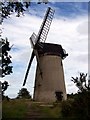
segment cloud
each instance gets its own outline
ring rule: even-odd
[[[86,34],[87,36],[88,32],[88,26],[87,28],[88,24],[88,21],[84,21],[84,22],[79,24],[77,28],[77,30],[80,34],[85,35]],[[83,28],[84,28],[84,29],[83,30]]]
[[[76,92],[77,88],[73,85],[71,86],[67,83],[71,83],[71,80],[70,80],[72,76],[77,75],[78,72],[82,72],[82,71],[86,73],[88,71],[87,66],[88,68],[87,57],[88,52],[87,48],[88,44],[87,30],[88,26],[87,21],[88,20],[87,16],[83,15],[79,16],[74,19],[67,18],[63,19],[63,17],[55,18],[54,18],[52,23],[50,29],[46,42],[52,43],[61,44],[64,49],[66,50],[69,55],[63,62],[64,69],[65,73],[65,81],[67,88],[67,92],[70,93],[72,92],[70,91]],[[13,43],[14,45],[10,53],[12,56],[13,67],[13,71],[14,73],[10,76],[6,76],[4,79],[9,81],[11,85],[6,93],[11,95],[8,96],[14,97],[14,93],[16,95],[20,88],[22,88],[22,85],[26,69],[27,69],[29,59],[32,51],[29,39],[33,32],[38,33],[42,20],[43,19],[39,17],[34,15],[25,14],[25,16],[21,16],[20,18],[15,17],[15,15],[12,15],[11,18],[6,19],[4,22],[2,27],[4,28],[2,36],[8,38],[12,46]],[[28,77],[26,86],[31,93],[32,95],[33,93],[34,81],[35,77],[36,65],[36,61],[35,58],[32,64],[30,72]]]

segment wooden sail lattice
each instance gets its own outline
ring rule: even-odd
[[[45,42],[45,41],[47,37],[47,35],[49,31],[51,23],[53,18],[54,12],[54,10],[49,7],[48,7],[47,11],[41,26],[39,31],[38,34],[37,39],[37,43],[38,41],[41,42]]]

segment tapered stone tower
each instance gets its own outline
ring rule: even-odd
[[[41,66],[42,73],[40,74],[40,72],[38,64],[37,63],[36,76],[35,80],[34,95],[34,99],[35,101],[48,102],[55,102],[57,100],[56,96],[56,92],[62,92],[63,98],[61,99],[66,100],[67,98],[65,84],[64,75],[62,59],[68,55],[65,52],[64,54],[64,50],[63,50],[61,45],[46,43],[44,43],[43,52],[42,52],[38,50],[40,62],[40,66]],[[41,75],[42,74],[42,77]]]

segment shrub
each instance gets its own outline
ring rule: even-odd
[[[62,111],[62,116],[67,116],[67,117],[72,114],[72,105],[73,101],[71,100],[66,100],[68,101],[63,101],[62,104],[61,108],[62,107],[61,113]]]

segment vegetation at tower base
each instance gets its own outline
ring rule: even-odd
[[[87,74],[81,73],[80,72],[80,76],[75,78],[73,77],[72,76],[72,80],[76,85],[79,89],[78,93],[76,93],[76,94],[72,96],[73,95],[69,96],[69,97],[67,101],[63,101],[62,104],[62,114],[65,118],[66,115],[66,118],[77,118],[75,119],[80,118],[83,120],[87,120],[90,119],[90,79],[85,79],[87,78]]]

